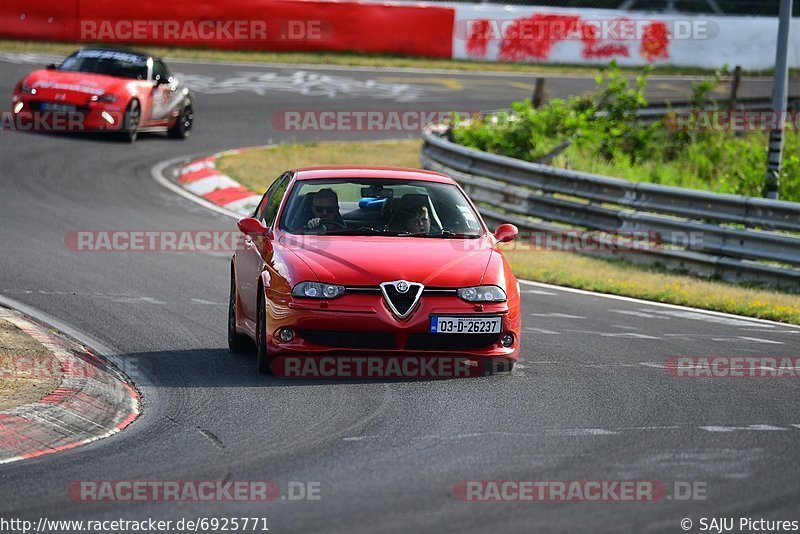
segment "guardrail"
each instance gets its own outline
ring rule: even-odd
[[[487,221],[511,222],[524,229],[540,231],[563,231],[563,227],[553,226],[550,222],[604,232],[651,232],[658,235],[665,246],[651,247],[644,250],[606,252],[639,263],[658,263],[670,268],[683,270],[733,281],[756,281],[800,291],[800,244],[800,237],[786,232],[800,232],[800,204],[635,182],[553,167],[484,152],[455,144],[442,137],[442,128],[430,125],[423,133],[421,160],[423,167],[445,173],[457,180],[476,203]]]

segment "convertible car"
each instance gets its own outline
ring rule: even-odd
[[[21,80],[15,87],[12,99],[13,114],[76,114],[80,119],[80,130],[114,131],[125,141],[134,142],[141,131],[166,131],[170,137],[182,139],[190,135],[194,117],[193,98],[188,88],[173,76],[161,59],[126,49],[84,48],[69,56],[59,65],[50,65],[45,69],[34,71]]]
[[[242,352],[256,348],[258,371],[267,373],[277,356],[388,356],[463,357],[487,373],[511,369],[519,354],[521,325],[519,285],[497,244],[514,240],[518,228],[504,223],[491,234],[470,200],[452,178],[439,173],[413,169],[348,167],[344,168],[310,168],[287,171],[271,184],[252,216],[237,221],[245,243],[232,256],[227,337],[231,351]]]

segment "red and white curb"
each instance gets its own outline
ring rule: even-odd
[[[262,196],[251,191],[217,169],[216,160],[223,156],[241,153],[248,149],[237,149],[223,152],[191,161],[179,167],[177,171],[177,183],[187,191],[212,203],[243,216],[247,216],[253,213]]]
[[[39,342],[55,356],[63,373],[60,386],[36,402],[0,411],[0,464],[31,458],[72,448],[111,436],[131,424],[140,415],[140,396],[119,371],[107,362],[87,349],[50,331],[44,326],[34,322],[11,310],[0,308],[0,316]]]

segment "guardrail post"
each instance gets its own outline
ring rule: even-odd
[[[540,107],[542,103],[544,96],[544,92],[545,78],[537,78],[535,84],[534,91],[532,97],[532,107],[536,109]]]
[[[736,107],[741,74],[741,66],[737,64],[734,70],[730,88],[729,109],[731,111],[735,111]]]

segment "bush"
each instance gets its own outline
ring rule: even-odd
[[[740,133],[705,131],[672,131],[663,118],[648,125],[636,120],[637,111],[649,104],[644,96],[649,68],[631,84],[613,63],[597,80],[597,89],[592,95],[565,99],[554,99],[541,109],[532,109],[529,100],[513,103],[509,111],[458,123],[452,131],[454,142],[484,151],[530,161],[538,161],[567,140],[570,147],[552,161],[553,165],[633,180],[751,196],[761,196],[766,172],[767,132]],[[781,199],[800,201],[800,144],[796,131],[786,131],[781,183]],[[708,111],[717,107],[709,95],[719,83],[724,70],[693,86],[692,106],[695,111]]]

